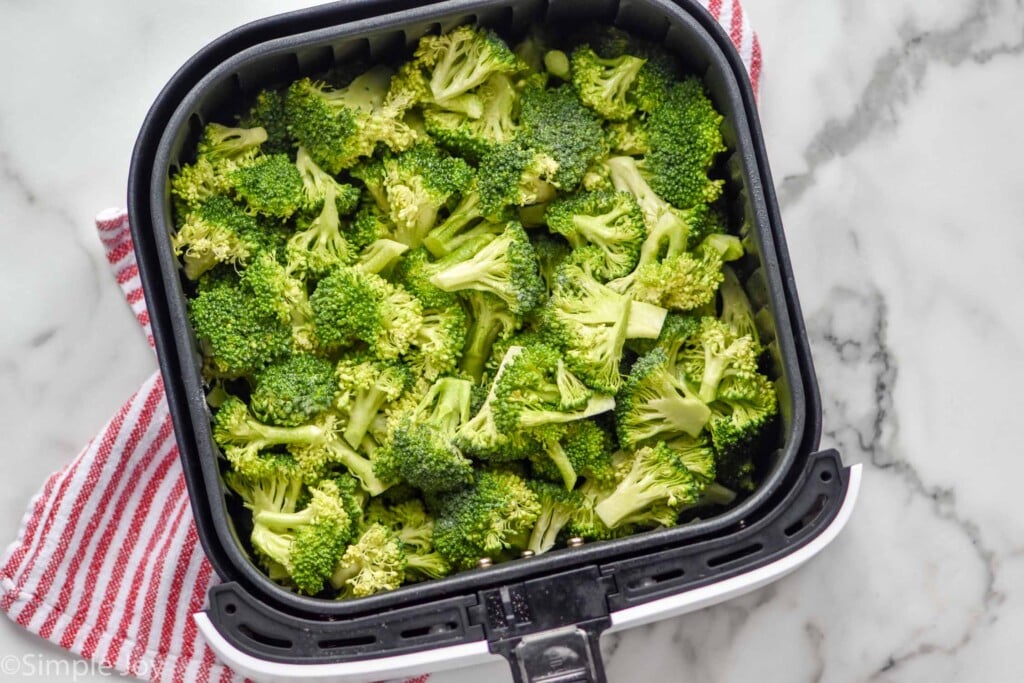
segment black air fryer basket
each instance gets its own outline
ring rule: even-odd
[[[257,681],[369,681],[473,664],[500,654],[509,660],[516,681],[605,681],[597,640],[601,633],[685,613],[761,586],[796,568],[830,542],[849,518],[859,485],[859,467],[844,468],[836,451],[818,451],[821,405],[749,80],[729,37],[695,0],[452,0],[416,4],[405,0],[354,0],[284,14],[244,26],[206,46],[175,74],[150,110],[135,146],[129,181],[130,222],[161,367],[200,540],[222,583],[210,591],[208,608],[195,616],[198,625],[224,662]],[[281,85],[350,60],[390,59],[407,51],[420,36],[466,23],[486,24],[513,42],[539,21],[564,33],[595,19],[664,44],[693,73],[701,75],[718,110],[725,114],[724,135],[731,154],[725,163],[731,220],[752,248],[739,267],[772,360],[770,373],[778,388],[781,417],[777,443],[758,465],[756,491],[723,513],[684,525],[547,553],[355,600],[332,601],[295,595],[272,582],[249,559],[230,519],[205,397],[198,346],[189,324],[179,267],[171,248],[170,174],[185,160],[207,121],[227,121],[262,88]]]

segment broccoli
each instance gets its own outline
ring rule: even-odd
[[[401,257],[409,248],[406,244],[383,238],[367,245],[354,265],[355,269],[365,273],[386,275],[391,271]]]
[[[673,509],[698,502],[702,485],[689,469],[683,465],[678,454],[663,442],[653,446],[643,447],[635,453],[630,470],[610,495],[599,502],[595,507],[595,512],[608,527],[615,528],[628,517],[656,503],[665,502]]]
[[[284,154],[273,154],[256,157],[253,161],[231,172],[229,181],[238,197],[243,200],[251,212],[283,220],[288,218],[305,205],[305,195],[303,177],[294,163]]]
[[[260,148],[262,152],[269,155],[278,154],[289,154],[294,152],[294,145],[289,132],[285,106],[285,96],[282,91],[272,90],[263,90],[257,96],[253,105],[245,116],[240,119],[239,126],[245,128],[251,128],[262,127],[266,132],[267,138]]]
[[[491,31],[470,26],[461,26],[443,35],[437,36],[424,36],[420,41],[414,56],[415,63],[428,75],[428,84],[432,102],[442,106],[484,84],[493,74],[500,73],[510,74],[520,70],[524,66],[502,40]]]
[[[430,283],[444,291],[455,292],[471,289],[488,292],[500,298],[514,314],[522,315],[532,310],[539,304],[544,291],[532,245],[519,222],[510,221],[499,236],[483,235],[468,242],[460,249],[447,256],[435,264],[436,272],[430,279]]]
[[[636,110],[636,105],[629,96],[630,89],[645,61],[637,57],[625,55],[613,58],[602,58],[589,46],[584,45],[573,50],[571,62],[572,82],[582,102],[609,121],[622,121],[632,116]]]
[[[707,176],[716,156],[726,150],[720,129],[723,119],[705,94],[703,84],[695,77],[668,86],[663,100],[650,108],[646,126],[650,149],[643,162],[653,190],[674,206],[684,209],[715,201],[721,194],[724,184],[722,180],[712,180]]]
[[[549,154],[526,146],[521,140],[517,139],[510,142],[493,146],[480,160],[477,175],[479,192],[484,216],[499,221],[509,206],[525,206],[550,201],[558,194],[553,182],[559,168],[558,162]]]
[[[575,491],[568,491],[561,487],[542,481],[530,481],[526,483],[539,501],[540,512],[532,531],[527,545],[528,549],[539,555],[553,548],[559,535],[569,523],[574,512],[580,505],[580,494]]]
[[[460,361],[468,330],[467,318],[464,310],[456,301],[449,307],[424,310],[421,325],[411,343],[411,350],[405,358],[415,373],[431,382],[443,374],[454,372]]]
[[[281,323],[291,326],[293,346],[301,350],[311,350],[314,345],[313,314],[304,283],[291,275],[270,253],[263,252],[253,259],[240,276],[241,283],[252,295],[256,303],[265,310],[272,310],[277,316]]]
[[[610,123],[605,126],[605,134],[608,147],[615,155],[642,156],[651,152],[650,143],[646,130],[641,123],[634,120]]]
[[[344,236],[352,247],[361,249],[381,239],[385,239],[394,234],[396,229],[386,211],[382,210],[374,201],[366,201],[360,205],[350,224],[345,227]]]
[[[607,153],[601,123],[595,114],[584,106],[571,86],[567,84],[555,89],[547,89],[541,84],[530,81],[520,94],[520,120],[523,130],[523,137],[532,148],[548,155],[556,162],[557,169],[549,181],[563,192],[569,192],[579,186],[591,162]]]
[[[402,545],[397,536],[381,524],[371,524],[360,536],[356,542],[348,546],[337,563],[330,577],[330,584],[341,593],[341,597],[365,597],[382,591],[393,590],[399,587],[404,579],[406,559]]]
[[[206,159],[212,162],[244,162],[251,161],[259,151],[261,144],[267,140],[267,131],[261,127],[251,128],[230,127],[215,123],[209,123],[204,130],[204,134],[197,147],[197,157]]]
[[[734,270],[728,266],[724,266],[722,270],[723,279],[718,291],[721,301],[721,309],[720,318],[732,331],[738,337],[747,336],[751,338],[755,344],[759,341],[759,335],[752,306],[748,297]]]
[[[315,82],[305,78],[295,82],[288,89],[285,101],[285,114],[288,121],[288,131],[301,147],[305,148],[317,164],[331,173],[335,174],[354,165],[359,158],[371,156],[379,143],[394,151],[401,151],[413,145],[416,140],[415,132],[395,116],[399,113],[392,107],[384,107],[392,72],[384,67],[376,67],[356,78],[345,88],[333,90],[321,82]]]
[[[602,483],[614,482],[614,468],[612,462],[608,435],[593,421],[586,419],[566,423],[563,433],[559,435],[561,439],[559,445],[573,473],[587,480],[595,480]],[[563,473],[557,466],[555,459],[551,457],[548,450],[534,452],[530,456],[531,470],[534,476],[547,481],[566,483]]]
[[[514,118],[517,94],[514,84],[506,73],[495,73],[479,87],[476,96],[481,108],[477,116],[441,107],[428,107],[424,109],[424,123],[427,133],[442,146],[473,161],[479,161],[493,146],[511,142],[518,133],[518,125]]]
[[[429,494],[454,490],[470,484],[473,478],[472,464],[451,441],[456,430],[469,419],[472,381],[445,377],[435,383],[417,406],[400,417],[393,431],[390,447],[375,460],[375,470],[382,479],[391,480],[400,479]]]
[[[703,317],[701,321],[699,331],[690,337],[680,350],[676,360],[689,382],[699,387],[698,397],[707,404],[715,399],[720,383],[727,378],[742,382],[751,380],[758,371],[759,346],[748,336],[737,336],[728,325],[712,317]]]
[[[353,447],[358,447],[374,419],[386,404],[393,403],[411,386],[412,378],[407,366],[398,363],[381,361],[362,355],[356,355],[339,360],[336,371],[339,388],[337,404],[346,414],[346,424],[343,434],[345,440]]]
[[[547,223],[551,230],[564,236],[572,247],[577,250],[587,245],[593,245],[601,251],[598,264],[592,274],[603,282],[628,275],[636,267],[646,232],[643,215],[635,198],[628,192],[585,192],[580,194],[557,200],[549,205],[546,214]]]
[[[345,348],[358,340],[368,344],[375,355],[383,360],[393,360],[408,350],[423,323],[421,303],[401,287],[389,283],[378,275],[362,272],[354,268],[339,267],[320,281],[310,298],[318,342],[327,349]]]
[[[250,408],[255,416],[266,423],[287,427],[295,427],[315,421],[320,415],[332,407],[337,391],[337,384],[334,374],[335,368],[331,362],[305,353],[297,353],[269,366],[259,374],[250,399]]]
[[[383,185],[390,217],[396,227],[394,239],[413,248],[418,247],[426,234],[436,223],[438,211],[454,193],[462,191],[472,179],[472,170],[464,160],[446,155],[432,145],[421,143],[400,154],[385,157],[383,161]]]
[[[672,364],[662,349],[656,348],[635,362],[626,381],[617,397],[616,412],[617,431],[620,443],[627,447],[632,447],[649,439],[662,438],[680,434],[699,435],[711,416],[710,410],[685,383],[675,376]]]
[[[721,482],[732,488],[751,490],[754,485],[752,478],[755,454],[762,451],[771,435],[778,412],[777,396],[771,381],[762,375],[756,373],[748,377],[728,377],[722,380],[711,406],[712,413],[708,427],[717,458],[718,477]]]
[[[450,573],[451,567],[447,560],[439,553],[433,551],[433,533],[434,521],[424,509],[420,499],[411,499],[396,504],[389,508],[371,503],[367,513],[367,519],[372,523],[379,523],[389,528],[398,538],[405,552],[405,580],[410,582],[426,579],[443,577]]]
[[[254,254],[265,248],[265,239],[261,239],[259,223],[239,206],[225,196],[211,196],[186,214],[176,234],[172,237],[171,244],[175,252],[182,260],[186,277],[193,281],[219,264],[243,265]]]
[[[306,480],[320,480],[341,466],[357,481],[362,490],[372,496],[380,495],[390,486],[390,482],[383,482],[375,475],[372,461],[351,448],[341,439],[334,437],[318,443],[288,445],[289,452],[293,457],[299,470]]]
[[[492,349],[496,340],[508,337],[520,325],[520,320],[499,297],[487,292],[468,290],[464,295],[470,314],[470,323],[460,365],[461,371],[476,380],[481,379],[485,364],[492,355]]]
[[[449,254],[469,240],[482,234],[493,234],[496,228],[500,232],[500,225],[480,222],[484,216],[484,212],[476,181],[466,188],[459,202],[449,213],[447,217],[427,234],[424,240],[424,245],[432,256],[439,258]],[[477,230],[478,225],[482,226],[484,230]]]
[[[722,272],[723,262],[721,254],[713,248],[702,247],[696,253],[684,251],[656,262],[643,264],[636,269],[629,293],[636,300],[664,307],[676,311],[692,311],[713,302],[719,285],[723,278]]]
[[[470,487],[452,493],[437,501],[433,541],[435,549],[457,569],[469,569],[475,566],[480,558],[492,556],[507,548],[524,547],[526,538],[540,514],[541,506],[536,496],[521,478],[509,472],[497,470],[480,470]]]

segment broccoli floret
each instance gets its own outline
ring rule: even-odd
[[[691,314],[669,313],[666,317],[659,337],[655,340],[630,340],[629,345],[637,353],[641,355],[645,354],[657,347],[664,350],[668,359],[674,363],[682,347],[691,337],[699,332],[701,318]]]
[[[260,226],[252,216],[247,215],[243,209],[225,196],[212,196],[184,215],[182,223],[171,241],[174,251],[182,260],[186,277],[193,281],[218,264],[243,264],[266,245],[259,235]]]
[[[723,119],[705,94],[703,84],[695,77],[670,85],[664,100],[651,110],[646,125],[651,151],[645,156],[644,165],[649,175],[651,186],[659,195],[675,206],[684,209],[715,201],[721,194],[725,181],[709,179],[708,175],[717,154],[726,151],[720,128]]]
[[[721,299],[720,320],[729,327],[737,337],[748,336],[756,343],[760,340],[752,306],[748,297],[734,270],[728,266],[724,266],[722,271],[723,280],[718,290]]]
[[[367,201],[362,204],[353,218],[350,225],[345,229],[345,237],[353,247],[360,249],[380,239],[384,239],[395,233],[395,227],[387,213],[383,210],[373,201]]]
[[[650,153],[650,141],[645,128],[642,123],[634,119],[626,121],[609,123],[605,128],[606,141],[612,153],[617,155],[642,156]]]
[[[636,269],[630,294],[636,300],[660,306],[677,311],[691,311],[705,306],[714,301],[715,295],[723,278],[722,272],[723,262],[721,254],[716,249],[703,247],[694,252],[682,252],[659,261],[644,264]]]
[[[406,559],[402,545],[397,536],[381,524],[372,524],[362,534],[357,541],[348,547],[337,564],[330,578],[331,585],[339,591],[341,598],[353,598],[364,597],[380,592],[399,588],[404,579]]]
[[[291,325],[293,344],[296,349],[311,350],[314,345],[313,314],[308,297],[305,283],[294,277],[270,253],[264,252],[256,256],[242,273],[240,279],[243,286],[251,292],[256,302],[261,308],[274,311],[281,323]]]
[[[618,485],[613,493],[596,505],[595,512],[608,527],[614,528],[632,515],[656,503],[665,502],[672,508],[678,508],[698,501],[703,486],[680,460],[679,455],[663,442],[651,447],[643,447],[636,452],[629,471]]]
[[[472,482],[473,476],[472,464],[452,442],[456,429],[469,420],[472,381],[446,377],[437,381],[418,405],[399,419],[393,432],[391,446],[375,460],[375,470],[381,478],[387,480],[400,479],[427,493],[445,492],[461,488]]]
[[[552,182],[558,171],[558,162],[549,154],[527,147],[519,139],[505,144],[495,145],[481,158],[477,174],[479,191],[484,215],[494,220],[500,220],[508,206],[524,206],[551,201],[556,195],[556,189]]]
[[[394,239],[415,248],[420,245],[424,236],[436,223],[438,211],[454,193],[462,191],[472,179],[472,170],[465,161],[457,157],[448,156],[432,145],[421,143],[400,154],[385,157],[383,161],[383,182],[390,217],[396,228]]]
[[[613,58],[601,58],[590,46],[584,45],[573,50],[571,66],[573,84],[583,103],[611,122],[626,120],[636,112],[636,106],[629,94],[631,88],[646,60],[628,54]]]
[[[318,341],[327,349],[345,348],[357,340],[367,343],[378,358],[391,361],[407,351],[422,324],[422,306],[419,301],[399,286],[390,284],[378,275],[362,272],[354,268],[338,267],[319,282],[310,299]]]
[[[758,371],[759,347],[750,336],[737,336],[728,325],[713,317],[703,317],[698,333],[690,337],[680,350],[676,359],[679,369],[683,371],[688,381],[699,387],[698,396],[706,403],[713,401],[717,395],[720,383],[727,378],[741,382],[750,381]]]
[[[716,456],[710,436],[706,430],[696,437],[685,435],[676,437],[666,443],[676,454],[681,465],[685,466],[698,481],[704,486],[708,485],[715,480],[717,471]]]
[[[484,367],[491,355],[496,340],[509,337],[519,326],[522,319],[512,313],[503,300],[487,292],[470,290],[464,293],[464,298],[468,304],[470,324],[460,366],[463,373],[478,381],[482,376]]]
[[[587,480],[594,480],[605,483],[614,483],[615,478],[608,436],[603,429],[590,419],[582,419],[566,424],[559,444],[573,472]],[[531,468],[534,476],[548,481],[566,483],[563,475],[547,451],[534,453],[530,456]]]
[[[518,125],[513,117],[517,100],[517,93],[511,79],[504,73],[493,74],[478,90],[475,99],[480,105],[480,112],[453,111],[449,108],[425,107],[423,116],[426,131],[439,145],[476,162],[493,146],[510,142],[518,133]]]
[[[597,514],[595,510],[597,505],[613,492],[618,480],[608,484],[592,480],[586,480],[576,491],[576,498],[577,506],[573,512],[566,526],[568,534],[589,540],[609,540],[629,535],[636,530],[628,524],[623,523],[613,529],[608,527]]]
[[[372,522],[382,524],[390,529],[398,538],[402,544],[406,559],[405,580],[411,582],[425,579],[440,578],[450,573],[452,567],[441,554],[434,551],[432,541],[434,522],[424,509],[421,500],[411,499],[387,508],[381,505],[371,505],[366,518]]]
[[[355,79],[345,88],[333,90],[321,82],[314,82],[307,78],[297,81],[290,86],[286,95],[285,106],[289,132],[299,145],[306,148],[316,163],[331,173],[337,173],[352,166],[359,158],[372,155],[378,144],[382,143],[395,152],[409,148],[416,140],[415,132],[395,116],[400,113],[385,103],[392,72],[384,67],[375,67]]]
[[[351,448],[341,439],[334,437],[325,441],[308,445],[291,444],[288,448],[304,478],[308,481],[318,481],[329,475],[339,466],[345,469],[366,493],[372,496],[381,495],[391,483],[382,481],[374,474],[372,461]]]
[[[628,275],[637,265],[641,248],[647,233],[642,212],[634,196],[626,192],[585,192],[577,195],[554,201],[547,207],[546,220],[551,230],[564,236],[575,250],[590,244],[600,249],[600,259],[597,270],[591,272],[603,282]]]
[[[481,404],[471,419],[460,427],[456,432],[454,442],[463,451],[488,460],[506,462],[526,458],[537,443],[519,434],[503,432],[498,428],[495,419],[494,406],[497,400],[497,385],[508,365],[522,349],[513,346],[505,355],[502,363],[494,373],[494,377]]]
[[[431,381],[444,374],[454,371],[459,363],[467,336],[468,324],[465,312],[456,301],[448,308],[424,309],[422,323],[411,345],[411,351],[406,357],[406,361],[417,375]]]
[[[276,312],[235,279],[222,281],[202,291],[190,302],[189,313],[192,326],[203,348],[207,370],[220,376],[233,377],[255,375],[265,366],[288,353],[292,345],[293,330],[290,325],[283,322]]]
[[[673,366],[663,349],[657,348],[636,361],[626,381],[617,397],[616,420],[619,441],[626,447],[632,447],[648,439],[669,437],[680,434],[698,435],[708,422],[711,412],[689,387],[672,372]]]
[[[580,504],[580,494],[575,491],[568,491],[560,486],[541,481],[530,481],[526,483],[536,496],[540,506],[540,511],[526,547],[538,555],[553,548],[559,535],[569,523],[573,514]]]
[[[502,40],[493,32],[479,27],[461,26],[443,35],[437,36],[430,35],[422,37],[413,58],[429,77],[427,81],[432,101],[442,106],[480,86],[495,73],[512,73],[520,70],[523,65]]]
[[[365,273],[388,275],[401,257],[410,248],[405,244],[388,239],[380,239],[366,246],[354,265],[355,269]]]
[[[236,397],[229,397],[219,408],[215,414],[213,436],[218,445],[240,457],[245,453],[256,454],[261,450],[275,446],[318,447],[333,439],[334,417],[328,414],[321,420],[290,427],[285,427],[267,424],[255,418],[245,403]]]
[[[267,140],[267,131],[261,127],[251,128],[228,127],[217,123],[210,123],[205,127],[203,136],[197,146],[197,157],[206,159],[212,162],[242,162],[252,160],[260,150],[260,146]]]
[[[764,376],[756,373],[748,377],[733,376],[724,378],[719,385],[715,400],[711,405],[712,413],[709,423],[709,429],[717,457],[718,479],[728,487],[747,490],[753,489],[754,455],[763,450],[766,440],[771,437],[778,412],[777,398],[773,384]]]
[[[424,245],[434,257],[443,257],[454,251],[471,239],[482,234],[492,234],[501,230],[501,225],[480,221],[484,216],[483,206],[475,180],[464,192],[459,202],[450,212],[446,218],[429,232],[424,240]]]
[[[237,196],[243,200],[251,212],[279,219],[287,219],[305,205],[305,195],[303,177],[296,166],[286,154],[273,154],[259,157],[230,173],[230,181]]]
[[[329,361],[304,353],[297,353],[269,366],[258,375],[256,385],[250,400],[251,411],[260,419],[271,424],[289,427],[299,426],[313,421],[332,406],[337,392],[337,384],[334,374],[334,365]]]
[[[288,130],[288,124],[285,108],[285,96],[283,91],[273,90],[263,90],[258,94],[252,107],[246,115],[240,119],[239,125],[244,128],[262,127],[267,132],[267,140],[261,145],[261,151],[265,154],[291,154],[294,150],[294,145]]]
[[[540,515],[540,505],[536,496],[521,478],[509,472],[493,470],[480,470],[471,486],[443,497],[437,503],[433,541],[435,549],[440,553],[457,569],[468,569],[474,567],[480,558],[488,557],[521,543]]]
[[[346,425],[343,434],[345,440],[353,447],[358,447],[374,419],[386,404],[393,403],[412,385],[412,378],[408,368],[400,363],[378,361],[363,354],[341,359],[337,364],[336,373],[340,393],[337,403],[347,416]]]
[[[555,287],[557,273],[559,268],[571,254],[573,250],[565,240],[557,235],[552,235],[545,231],[532,231],[530,235],[538,262],[540,273],[549,292]]]
[[[513,313],[521,315],[533,310],[540,302],[544,289],[531,243],[519,222],[510,221],[499,236],[484,235],[475,238],[459,249],[435,264],[436,272],[430,279],[430,283],[444,291],[455,292],[469,289],[488,292],[502,299]]]
[[[523,90],[520,97],[520,119],[525,139],[531,147],[548,155],[557,163],[557,170],[550,180],[562,193],[572,191],[580,184],[591,162],[607,153],[600,120],[584,106],[571,86],[567,84],[555,89],[547,89],[541,84],[530,81]]]

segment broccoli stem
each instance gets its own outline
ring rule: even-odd
[[[557,440],[551,440],[545,442],[544,446],[546,454],[551,459],[561,476],[567,490],[572,490],[576,484],[577,478],[577,474],[567,455],[561,445]]]
[[[347,468],[360,482],[363,488],[372,496],[381,495],[388,487],[374,473],[372,461],[361,456],[338,440],[333,440],[326,446],[331,450],[335,460]]]
[[[387,398],[386,394],[376,387],[372,387],[358,397],[349,414],[347,424],[343,434],[345,441],[354,448],[358,448],[379,410]]]
[[[658,487],[646,485],[644,480],[628,482],[625,486],[621,485],[610,495],[595,506],[595,512],[609,528],[614,528],[631,515],[645,508],[662,498],[663,494]]]
[[[645,302],[633,301],[631,305],[625,335],[627,339],[657,339],[660,335],[662,327],[668,313],[667,309]]]

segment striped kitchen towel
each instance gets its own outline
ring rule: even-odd
[[[0,607],[10,618],[28,630],[102,666],[152,681],[240,681],[242,677],[220,663],[198,633],[191,615],[203,608],[209,588],[219,582],[203,553],[193,520],[161,377],[158,372],[147,380],[97,435],[64,469],[51,475],[29,505],[17,538],[0,559]],[[125,211],[108,209],[97,218],[97,228],[109,263],[151,347],[153,339]],[[732,0],[706,0],[705,5],[724,27],[741,53],[756,92],[761,68],[760,46],[738,2]]]

